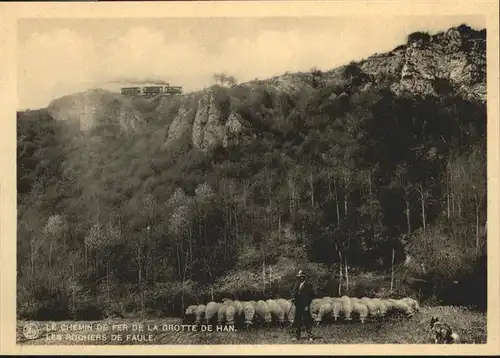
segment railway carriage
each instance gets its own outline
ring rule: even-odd
[[[144,85],[136,87],[127,87],[121,88],[121,94],[129,96],[143,96],[150,97],[148,96],[167,95],[175,95],[183,93],[182,86],[171,86],[168,84],[166,85]]]

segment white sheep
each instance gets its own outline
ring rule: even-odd
[[[282,298],[278,298],[276,301],[276,302],[284,312],[284,319],[287,320],[288,320],[288,316],[292,305],[291,301]]]
[[[229,325],[234,325],[235,323],[237,312],[237,310],[234,304],[234,302],[227,302],[223,305],[227,307],[226,308],[224,313],[225,319],[225,323]]]
[[[327,300],[325,300],[320,298],[316,298],[312,300],[310,306],[310,313],[313,319],[314,320],[315,320],[319,312],[320,308],[324,303],[328,303]]]
[[[413,315],[413,313],[410,307],[405,301],[401,300],[389,299],[391,303],[392,302],[394,311],[399,314],[402,314],[409,317]]]
[[[275,322],[276,322],[281,325],[284,323],[285,319],[285,313],[284,311],[276,301],[277,300],[269,299],[266,302],[271,312],[272,318],[274,318]]]
[[[372,302],[378,310],[378,313],[380,317],[385,317],[387,313],[387,308],[383,301],[381,299],[377,298],[373,298],[372,301]]]
[[[202,304],[201,304],[197,306],[196,313],[195,312],[196,317],[195,322],[196,324],[200,324],[204,322],[205,318],[206,306]]]
[[[333,305],[334,302],[337,302],[341,303],[342,301],[343,300],[339,297],[323,297],[322,301],[329,303]]]
[[[352,297],[350,298],[351,304],[352,305],[354,305],[354,303],[360,303],[360,299],[356,297]]]
[[[255,315],[255,310],[254,305],[251,300],[248,302],[244,302],[242,303],[243,309],[244,319],[244,323],[247,328],[253,324],[253,320]]]
[[[220,303],[215,302],[211,301],[206,305],[205,318],[207,323],[209,323],[216,320],[220,304]]]
[[[233,305],[234,305],[236,309],[236,313],[239,317],[243,315],[243,306],[241,301],[237,300],[235,300],[234,302],[233,300]]]
[[[418,312],[420,311],[420,307],[418,301],[410,297],[406,297],[401,300],[405,302],[406,302],[412,311],[413,312]]]
[[[196,310],[198,306],[196,305],[190,305],[186,308],[184,318],[185,323],[186,322],[193,322],[195,318]]]
[[[262,325],[268,326],[272,322],[272,318],[271,311],[269,308],[268,304],[264,301],[262,300],[258,300],[255,306],[255,314],[257,318],[258,318]]]
[[[345,320],[347,321],[351,321],[352,319],[351,315],[352,313],[352,304],[350,298],[346,296],[343,296],[342,299],[342,312]]]
[[[231,302],[235,309],[235,320],[239,325],[239,323],[243,323],[244,319],[243,306],[242,302],[238,300],[235,300]]]
[[[365,322],[368,316],[369,312],[368,307],[361,301],[354,301],[352,305],[353,307],[353,311],[360,320],[362,324]]]
[[[325,302],[331,303],[330,304],[334,302],[335,301],[333,297],[326,296],[321,299]]]
[[[217,322],[219,325],[225,323],[226,321],[226,311],[228,307],[228,305],[224,303],[223,303],[219,305],[217,315]]]
[[[340,315],[343,311],[343,306],[342,302],[337,301],[333,301],[332,306],[332,313],[335,321],[337,321]]]
[[[318,326],[322,321],[326,321],[332,316],[333,312],[333,307],[331,303],[326,300],[324,300],[324,302],[321,306],[318,313],[315,318],[314,320]]]
[[[379,311],[377,307],[371,299],[366,297],[364,297],[359,301],[362,303],[368,308],[370,317],[375,317],[378,315]]]
[[[386,316],[390,315],[390,314],[394,313],[394,304],[388,299],[382,299],[382,301],[386,307]]]

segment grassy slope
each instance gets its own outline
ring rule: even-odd
[[[435,307],[423,307],[420,312],[412,318],[400,318],[388,319],[379,324],[372,322],[362,325],[358,322],[347,324],[334,324],[317,327],[313,330],[317,339],[311,343],[318,344],[334,343],[339,344],[357,344],[361,343],[374,344],[423,344],[430,343],[429,326],[431,316],[435,315],[452,325],[461,338],[461,343],[486,343],[486,314],[471,311],[461,307],[439,306]],[[291,344],[293,335],[291,329],[269,328],[259,328],[246,332],[160,332],[128,332],[128,334],[153,334],[153,341],[144,343],[131,341],[121,343],[122,344]],[[18,343],[34,345],[61,344],[85,344],[85,341],[73,342],[65,340],[59,341],[48,341],[43,333],[37,340],[26,341],[22,335],[22,328],[26,322],[19,321],[17,329]],[[179,323],[180,319],[174,318],[143,320],[144,326],[171,324]],[[106,323],[110,326],[113,324],[138,323],[140,320],[97,321],[101,324]],[[87,344],[120,344],[119,342],[111,342],[108,338],[107,342],[89,341]],[[83,332],[77,332],[87,335],[98,332]],[[102,332],[109,336],[112,332]],[[63,322],[56,322],[57,326]],[[309,343],[305,339],[303,343]]]

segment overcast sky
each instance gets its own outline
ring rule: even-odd
[[[234,76],[241,82],[257,78],[265,78],[291,71],[306,71],[314,66],[326,70],[378,53],[386,52],[405,42],[408,34],[421,29],[432,33],[465,23],[477,29],[486,27],[485,18],[478,16],[446,17],[400,17],[379,17],[351,18],[347,17],[303,18],[236,18],[98,19],[83,20],[35,19],[19,21],[18,34],[18,109],[45,107],[54,98],[92,88],[118,89],[121,84],[115,81],[127,80],[156,79],[183,86],[185,91],[200,89],[211,85],[213,72],[224,72]]]

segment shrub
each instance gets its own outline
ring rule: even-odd
[[[167,316],[171,315],[180,316],[183,314],[183,302],[184,304],[184,308],[191,304],[197,304],[203,302],[203,291],[197,284],[190,280],[188,280],[183,284],[180,282],[158,283],[151,289],[144,292],[145,314],[152,313],[157,316]],[[139,305],[136,304],[136,308],[140,308],[140,299],[139,301]]]
[[[213,85],[210,90],[216,107],[221,113],[221,118],[226,118],[229,116],[231,108],[231,100],[229,94],[229,89],[222,87],[218,85]]]
[[[83,301],[78,304],[75,308],[73,315],[75,320],[80,321],[94,321],[101,320],[105,317],[104,311],[104,307],[95,302],[89,301]]]
[[[30,294],[33,304],[27,307],[25,306],[22,311],[22,317],[24,318],[41,321],[57,321],[70,319],[69,298],[65,293],[64,290],[57,287],[50,287],[46,282],[42,281],[35,286]]]
[[[347,66],[346,65],[343,72],[344,76],[349,78],[352,77],[359,77],[363,72],[359,66],[359,65],[354,62],[350,62]]]
[[[368,297],[379,297],[384,290],[386,286],[391,287],[387,283],[386,276],[378,276],[371,273],[364,273],[354,276],[350,277],[349,288],[348,295],[360,298],[365,296]]]
[[[438,78],[433,81],[433,86],[434,90],[437,94],[442,95],[451,94],[453,91],[453,86],[449,80],[444,78]]]
[[[415,32],[408,35],[408,42],[414,42],[421,41],[425,43],[430,41],[431,37],[429,33],[425,32]]]
[[[410,251],[415,258],[414,262],[408,266],[409,274],[432,283],[428,290],[424,293],[426,297],[434,296],[443,303],[452,304],[471,304],[478,307],[485,306],[486,288],[486,260],[484,256],[477,257],[475,249],[467,246],[466,238],[449,237],[441,225],[434,225],[426,233],[420,232],[414,237],[410,246]],[[424,273],[420,266],[422,262],[426,269]]]

